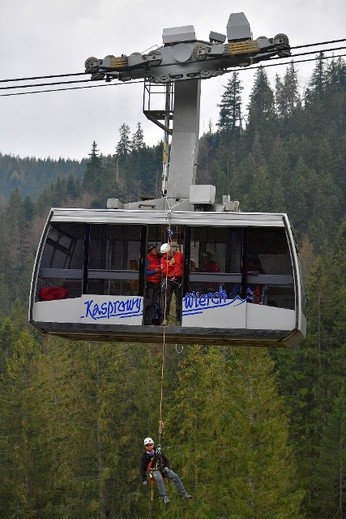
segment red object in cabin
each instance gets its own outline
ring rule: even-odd
[[[68,292],[67,288],[61,287],[43,287],[38,290],[38,295],[41,301],[47,301],[63,299],[67,297]]]

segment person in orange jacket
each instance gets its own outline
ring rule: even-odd
[[[183,266],[183,255],[176,244],[170,244],[168,252],[163,253],[161,260],[161,267],[162,279],[164,283],[164,293],[166,297],[166,305],[162,307],[165,309],[164,322],[163,324],[168,324],[169,319],[170,307],[173,293],[175,294],[176,306],[176,325],[181,325],[182,315],[182,288]]]

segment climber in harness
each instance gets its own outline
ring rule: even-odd
[[[153,479],[157,482],[159,494],[165,504],[169,504],[170,500],[167,494],[164,479],[166,477],[172,481],[181,497],[186,500],[192,499],[192,496],[186,492],[185,488],[179,476],[169,468],[169,462],[162,452],[160,446],[156,447],[155,448],[153,439],[148,437],[144,439],[144,445],[145,451],[141,458],[141,474],[144,486],[148,484],[148,480]]]

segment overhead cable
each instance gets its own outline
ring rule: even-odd
[[[77,72],[75,73],[68,73],[51,75],[47,75],[27,77],[18,78],[0,79],[0,83],[10,82],[33,81],[46,79],[50,79],[68,77],[77,76],[81,76],[89,74],[88,72]],[[321,42],[312,43],[308,44],[304,44],[290,47],[291,50],[299,49],[304,48],[316,46],[320,46],[338,43],[345,42],[346,38],[338,39]],[[339,48],[334,49],[324,49],[324,53],[333,50],[339,50]],[[279,57],[275,59],[280,59]]]
[[[0,79],[0,83],[6,82],[25,81],[37,80],[46,79],[50,79],[62,77],[78,76],[87,74],[87,72],[80,72],[76,73],[68,73],[55,75],[51,75],[37,76],[20,78],[2,79]]]
[[[144,80],[139,80],[135,81],[129,81],[125,83],[110,83],[94,84],[86,86],[61,88],[51,89],[40,90],[20,92],[5,94],[0,94],[0,97],[5,97],[21,95],[37,94],[63,91],[74,90],[97,88],[113,86],[121,86],[131,84],[144,83]],[[90,79],[89,82],[93,82]]]
[[[61,91],[76,90],[114,86],[144,83],[144,80],[137,80],[135,81],[129,81],[117,83],[95,84],[85,86],[48,89],[9,93],[7,94],[0,94],[0,97],[6,97],[23,95],[34,94],[57,92]],[[338,55],[320,55],[316,57],[302,60],[279,61],[272,63],[266,62],[265,66],[262,64],[254,66],[234,68],[224,71],[224,74],[253,70],[256,70],[260,68],[265,68],[288,65],[315,61],[318,59],[333,59],[342,57],[346,54],[340,54]],[[61,85],[79,82],[86,82],[83,80],[81,81],[76,81],[56,83],[56,85]],[[6,90],[14,88],[19,89],[22,87],[20,86],[16,87],[0,87],[0,90]],[[283,59],[281,58],[273,58],[269,61],[273,61],[277,59]],[[30,87],[36,87],[41,85],[34,84]],[[55,85],[55,83],[49,83],[46,85]],[[91,80],[85,80],[88,82],[94,82]]]

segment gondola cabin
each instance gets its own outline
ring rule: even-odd
[[[52,209],[48,218],[36,258],[31,287],[29,315],[30,322],[42,332],[75,339],[160,343],[164,333],[166,342],[188,344],[215,344],[272,346],[289,346],[300,340],[305,334],[304,301],[298,255],[286,214],[179,211],[156,211],[105,209]],[[145,325],[146,269],[148,245],[165,243],[174,240],[183,255],[182,300],[182,319],[178,324],[172,319],[163,325],[161,320],[157,325]],[[164,306],[166,280],[162,279],[161,307]],[[218,268],[210,268],[211,261]]]

